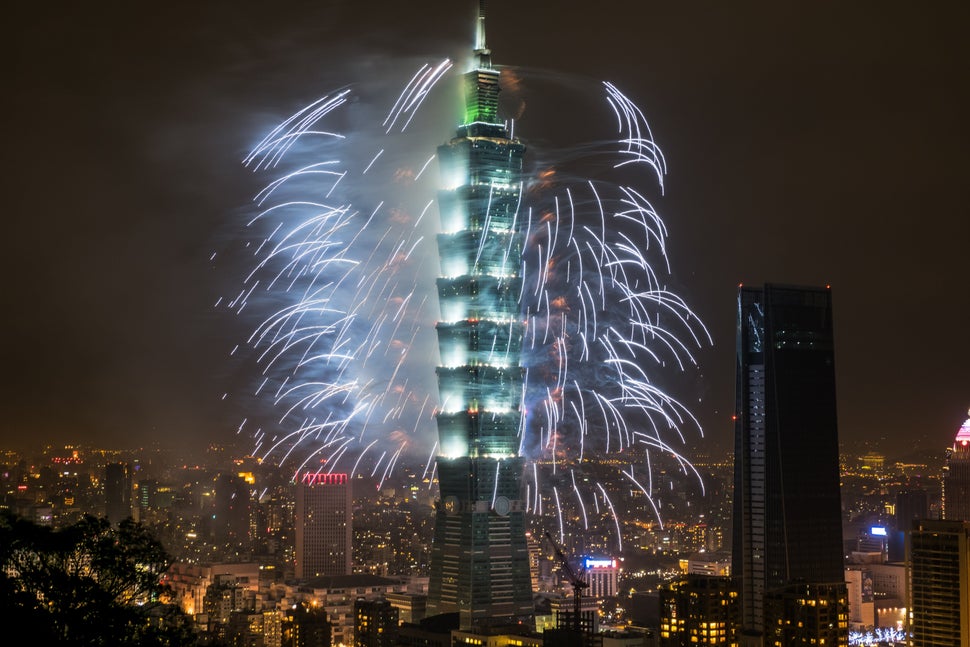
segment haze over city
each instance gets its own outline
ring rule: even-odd
[[[489,41],[497,65],[511,67],[522,84],[516,132],[535,154],[582,140],[591,126],[572,90],[610,81],[641,107],[668,162],[664,196],[655,203],[668,228],[672,283],[706,324],[714,342],[695,353],[700,367],[672,385],[701,421],[707,438],[692,437],[688,452],[730,445],[734,399],[734,346],[737,285],[770,282],[833,286],[840,437],[845,442],[869,440],[887,453],[948,446],[970,407],[966,242],[970,236],[961,189],[967,172],[967,43],[961,31],[969,10],[956,1],[920,8],[902,3],[855,3],[852,7],[696,4],[689,7],[619,2],[597,11],[579,2],[521,4],[497,1],[489,5]],[[228,394],[252,376],[237,375],[228,354],[249,332],[239,320],[213,308],[219,297],[237,291],[245,268],[210,262],[252,216],[250,200],[259,187],[241,160],[284,117],[330,91],[358,83],[368,91],[396,93],[417,61],[461,56],[471,40],[469,12],[456,2],[390,3],[298,2],[271,9],[259,3],[170,3],[142,9],[119,3],[80,6],[59,1],[16,7],[5,192],[16,197],[3,267],[8,293],[3,360],[8,369],[2,402],[2,445],[19,446],[46,441],[128,446],[154,441],[199,444],[232,440],[241,416]]]

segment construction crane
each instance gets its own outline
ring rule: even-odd
[[[581,566],[578,572],[573,570],[562,551],[548,531],[544,533],[553,548],[562,570],[573,589],[573,628],[578,632],[580,629],[580,617],[582,590],[589,587],[589,583],[585,580],[585,568]]]

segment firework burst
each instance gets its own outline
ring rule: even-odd
[[[623,534],[610,492],[625,485],[639,493],[660,522],[650,453],[672,457],[682,474],[701,483],[700,475],[682,452],[689,432],[702,433],[700,424],[688,408],[662,388],[651,376],[697,364],[692,350],[711,342],[707,329],[682,298],[665,286],[670,267],[666,251],[667,230],[656,209],[637,187],[600,177],[596,181],[568,174],[560,178],[554,162],[536,174],[526,205],[529,217],[528,243],[523,261],[526,288],[523,301],[528,323],[527,354],[523,361],[528,371],[525,399],[529,413],[523,438],[523,451],[534,459],[530,506],[539,513],[549,502],[558,513],[560,534],[565,537],[564,517],[586,530],[594,513],[612,519],[620,546]],[[666,162],[640,109],[611,84],[605,83],[602,90],[616,120],[616,136],[607,146],[587,146],[588,156],[608,156],[611,172],[635,165],[644,168],[662,192]],[[591,464],[615,466],[605,470],[590,469]]]
[[[284,120],[254,147],[243,163],[265,181],[255,196],[247,248],[250,266],[236,295],[216,303],[251,322],[251,334],[238,348],[259,374],[249,393],[275,413],[258,426],[244,420],[239,433],[252,435],[255,454],[292,472],[305,470],[363,472],[385,479],[405,451],[435,453],[436,367],[435,320],[436,144],[448,137],[416,128],[434,93],[454,66],[447,60],[421,66],[381,116],[343,129],[327,124],[347,122],[346,114],[361,111],[351,88],[326,95]],[[652,376],[661,371],[682,370],[695,362],[692,349],[710,342],[707,331],[682,298],[667,288],[666,227],[652,204],[634,184],[563,175],[554,160],[535,172],[525,186],[519,215],[527,225],[523,258],[522,318],[526,325],[521,453],[531,460],[528,502],[535,515],[555,514],[562,535],[569,518],[587,527],[596,514],[613,518],[619,543],[622,534],[611,491],[618,486],[636,489],[659,518],[651,471],[651,453],[673,457],[686,476],[701,479],[683,453],[688,433],[700,433],[700,426],[686,406],[660,388]],[[641,168],[661,192],[667,166],[640,110],[611,83],[601,87],[618,126],[609,147],[588,147],[596,155],[608,155],[617,174]],[[588,477],[589,465],[615,455],[616,480]]]

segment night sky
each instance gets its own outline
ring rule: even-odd
[[[672,282],[709,327],[715,345],[700,352],[696,392],[681,393],[701,420],[711,447],[728,447],[732,432],[735,298],[738,283],[832,284],[834,305],[840,436],[848,442],[870,439],[887,454],[900,455],[916,446],[944,449],[966,416],[970,400],[970,265],[967,196],[970,100],[970,5],[964,2],[562,2],[491,0],[487,36],[496,64],[518,68],[526,107],[516,133],[537,151],[552,134],[586,127],[570,100],[557,105],[536,95],[546,77],[614,83],[643,109],[668,162],[665,197],[655,203],[668,226]],[[248,331],[212,304],[239,287],[241,269],[209,262],[213,251],[228,247],[248,216],[255,185],[240,161],[253,144],[285,117],[328,91],[365,80],[380,82],[390,63],[460,57],[470,45],[472,0],[401,2],[71,2],[19,3],[8,17],[3,190],[7,228],[2,264],[4,295],[0,447],[48,441],[130,447],[153,440],[194,444],[231,440],[240,420],[221,397],[239,383],[227,354]]]

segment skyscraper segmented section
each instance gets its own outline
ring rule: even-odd
[[[522,235],[519,211],[524,146],[512,137],[498,115],[499,71],[493,68],[484,38],[484,5],[482,1],[473,69],[464,75],[465,113],[456,137],[438,149],[444,187],[438,198],[442,229],[437,239],[441,271],[437,283],[441,318],[436,327],[442,364],[437,369],[439,390],[437,475],[439,484],[429,590],[429,613],[461,612],[461,627],[531,618],[533,612],[524,505],[521,496],[523,460],[519,455],[523,374],[520,359],[524,325],[520,316]]]

